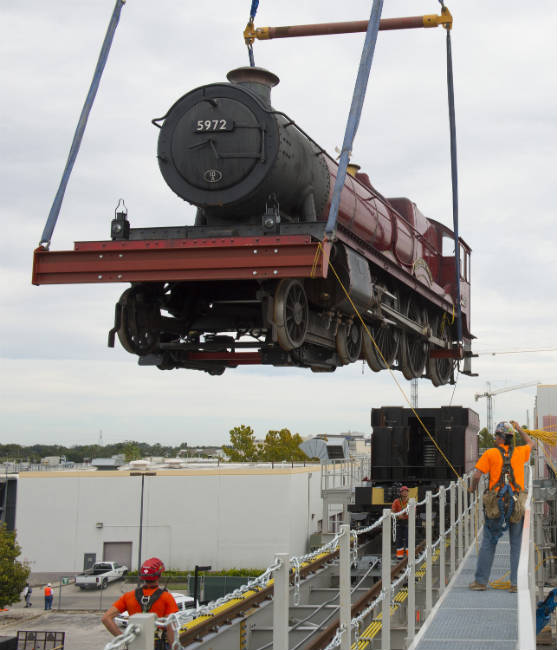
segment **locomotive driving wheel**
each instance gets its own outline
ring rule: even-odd
[[[400,355],[400,367],[403,374],[406,379],[421,378],[428,356],[428,344],[425,334],[419,334],[413,331],[404,331],[401,338]],[[426,310],[422,307],[411,297],[409,297],[406,304],[406,316],[423,327],[427,329],[428,319]]]
[[[434,387],[446,384],[450,381],[452,375],[453,365],[452,359],[448,358],[430,358],[428,362],[428,374]],[[439,316],[435,316],[433,322],[432,329],[435,336],[448,343],[451,339],[450,332],[450,327],[444,315],[441,319]]]
[[[119,326],[117,331],[118,337],[123,348],[130,353],[138,355],[144,355],[154,350],[158,344],[158,337],[153,328],[154,324],[158,322],[160,315],[159,309],[152,301],[146,300],[146,296],[136,288],[132,287],[123,292],[117,304],[119,311]]]
[[[341,323],[338,328],[336,338],[336,348],[338,356],[342,364],[345,365],[357,361],[360,356],[362,345],[362,331],[359,323],[352,321],[353,322]]]
[[[309,315],[309,309],[307,297],[303,284],[297,279],[283,279],[279,283],[274,296],[274,323],[276,327],[278,341],[281,348],[287,351],[300,347],[304,342],[308,327]]]
[[[396,358],[399,350],[400,338],[400,330],[392,325],[382,322],[377,325],[373,326],[368,325],[369,332],[376,344],[371,340],[366,331],[363,335],[363,354],[368,365],[375,373],[392,366]],[[399,309],[400,301],[398,292],[394,292],[391,306],[396,309]]]

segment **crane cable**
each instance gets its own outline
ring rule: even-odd
[[[90,113],[106,63],[116,29],[118,25],[122,7],[127,0],[116,0],[114,8],[101,49],[90,87],[85,100],[76,128],[63,174],[46,222],[39,245],[41,247],[48,250],[56,223],[60,212],[65,193],[75,161],[77,157]]]
[[[386,360],[374,338],[368,328],[360,312],[354,303],[333,265],[329,258],[328,264],[356,315],[361,323],[363,328],[380,356],[386,369],[388,370],[407,403],[423,429],[446,462],[460,481],[461,477],[419,416],[408,397],[406,393],[398,381],[390,365]],[[314,271],[317,267],[317,261],[320,254],[323,255],[323,248],[321,242],[318,242],[312,270],[312,278],[314,275]]]

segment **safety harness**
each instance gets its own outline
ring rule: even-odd
[[[142,613],[148,613],[151,609],[154,604],[164,592],[167,588],[158,588],[149,596],[144,595],[142,587],[138,587],[134,592],[135,597],[138,603],[142,608]]]
[[[501,455],[503,463],[499,479],[492,489],[497,491],[497,501],[499,508],[501,517],[502,531],[508,527],[510,518],[513,512],[516,498],[514,491],[520,492],[520,486],[516,483],[511,462],[514,451],[514,445],[511,441],[511,443],[506,451],[502,446],[496,445],[496,448]]]

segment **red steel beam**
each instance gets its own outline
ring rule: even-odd
[[[324,243],[320,252],[317,242],[307,235],[290,235],[284,236],[187,239],[81,242],[76,242],[73,251],[52,251],[39,247],[34,252],[32,283],[36,285],[45,284],[102,283],[121,282],[156,282],[179,281],[260,279],[295,277],[326,277],[330,248],[330,243]]]

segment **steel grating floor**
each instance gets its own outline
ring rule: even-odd
[[[517,594],[512,594],[505,590],[489,588],[482,592],[468,590],[468,584],[473,581],[477,558],[476,545],[466,558],[460,571],[429,620],[424,625],[421,637],[415,646],[415,650],[511,650],[516,647],[518,636],[517,609]],[[507,532],[498,543],[491,574],[490,581],[501,579],[510,570],[509,557],[510,546]],[[509,580],[508,574],[503,580]]]

